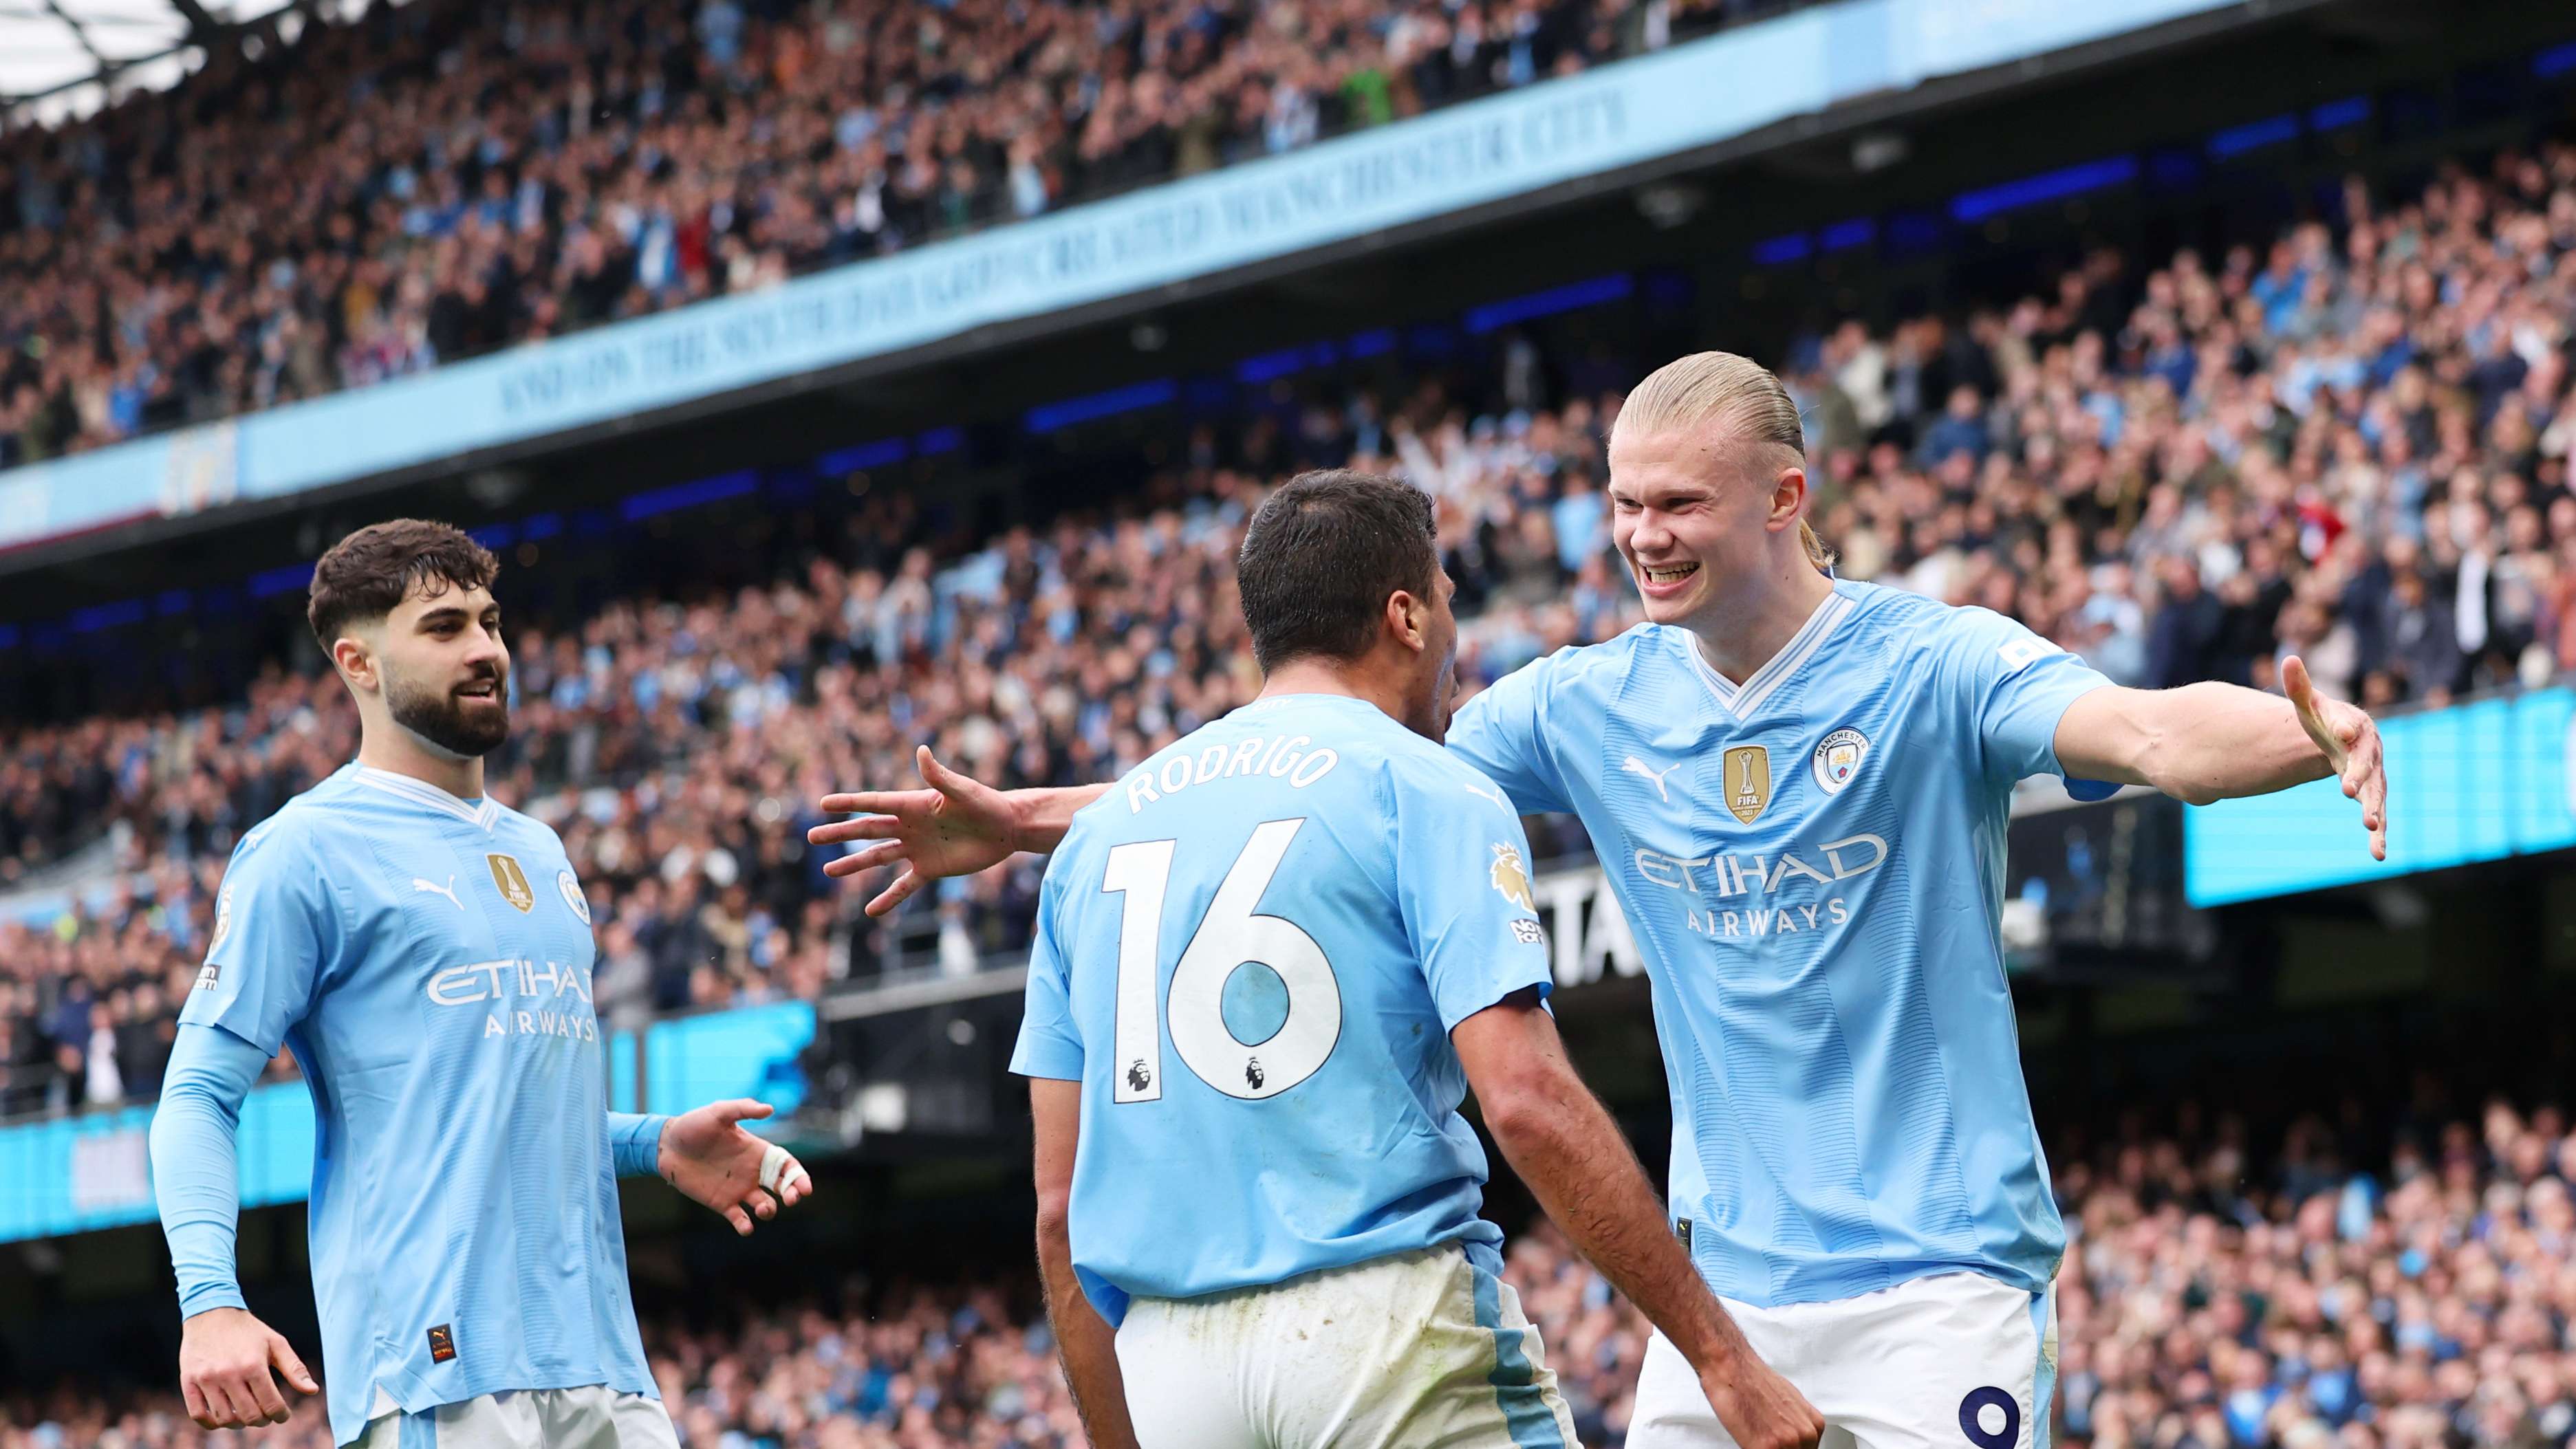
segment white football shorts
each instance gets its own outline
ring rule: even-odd
[[[604,1385],[565,1389],[504,1391],[408,1414],[397,1409],[373,1418],[356,1443],[356,1449],[678,1449],[675,1430],[662,1402],[650,1396],[614,1391]]]
[[[2054,1386],[2058,1350],[2054,1292],[2034,1294],[1981,1275],[1961,1272],[1914,1280],[1853,1299],[1763,1308],[1722,1300],[1757,1355],[1803,1393],[1829,1424],[1820,1449],[2049,1449],[2048,1414]],[[1672,1344],[1658,1332],[1649,1339],[1627,1442],[1629,1449],[1736,1449],[1734,1439],[1716,1418],[1694,1371]]]
[[[1116,1347],[1134,1426],[1143,1449],[1578,1449],[1572,1419],[1514,1290],[1495,1276],[1493,1255],[1453,1243],[1192,1300],[1136,1298],[1117,1332]]]

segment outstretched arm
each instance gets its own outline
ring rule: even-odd
[[[2359,707],[2318,695],[2303,664],[2294,656],[2281,666],[2286,699],[2227,684],[2203,683],[2156,691],[2112,687],[2093,690],[2068,705],[2055,733],[2056,750],[2068,776],[2144,784],[2194,804],[2274,792],[2314,779],[2339,776],[2344,795],[2359,801],[2374,859],[2386,859],[2386,780],[2380,738],[2374,722]]]
[[[818,802],[827,814],[857,813],[860,817],[812,827],[807,839],[818,846],[868,840],[876,843],[824,864],[825,874],[842,879],[877,866],[903,863],[904,871],[865,906],[872,917],[888,913],[933,880],[984,870],[1021,851],[1048,853],[1060,842],[1075,813],[1108,790],[1108,785],[999,791],[945,767],[924,744],[915,757],[924,789],[835,793]]]

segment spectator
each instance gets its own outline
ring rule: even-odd
[[[2168,557],[2161,561],[2160,574],[2163,590],[2149,635],[2147,673],[2150,687],[2167,688],[2212,677],[2227,618],[2220,602],[2203,590],[2199,565],[2188,557]]]
[[[2462,670],[2462,651],[2451,608],[2430,595],[2421,572],[2407,570],[2394,575],[2381,632],[2388,645],[2387,667],[2410,692],[2440,703],[2447,700]]]

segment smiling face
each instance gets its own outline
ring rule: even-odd
[[[387,711],[394,722],[443,755],[466,760],[483,756],[506,741],[510,728],[506,691],[510,657],[501,636],[498,606],[487,587],[455,587],[435,580],[414,587],[372,633],[370,644]]]
[[[1803,469],[1785,447],[1745,440],[1736,428],[1714,421],[1691,427],[1615,429],[1609,450],[1613,545],[1628,565],[1650,621],[1687,628],[1699,624],[1747,588],[1757,587],[1769,570],[1769,555],[1784,530],[1795,533],[1805,485]]]

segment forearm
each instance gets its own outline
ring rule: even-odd
[[[2236,685],[2206,682],[2153,693],[2140,764],[2141,782],[2192,804],[2274,792],[2332,774],[2329,763],[2305,730],[2289,700]]]
[[[606,1114],[606,1129],[617,1176],[658,1175],[661,1136],[668,1119],[665,1115],[610,1112]]]
[[[1042,1219],[1038,1232],[1038,1253],[1047,1310],[1059,1353],[1092,1449],[1133,1449],[1136,1441],[1124,1394],[1123,1377],[1115,1354],[1114,1331],[1091,1305],[1074,1273],[1067,1231],[1060,1220]]]
[[[1665,1211],[1618,1128],[1596,1099],[1569,1071],[1552,1074],[1507,1111],[1487,1107],[1487,1123],[1504,1155],[1546,1211],[1585,1256],[1665,1334],[1696,1369],[1718,1365],[1745,1351],[1743,1336],[1704,1283],[1666,1221]]]
[[[1112,788],[1109,782],[1085,786],[1053,788],[1027,788],[1007,792],[1012,809],[1010,844],[1014,850],[1044,854],[1053,852],[1069,829],[1074,815]]]
[[[217,1307],[246,1307],[237,1282],[235,1252],[239,1208],[236,1139],[241,1105],[267,1060],[266,1052],[221,1028],[198,1025],[180,1026],[148,1136],[157,1206],[171,1252],[183,1320]]]

